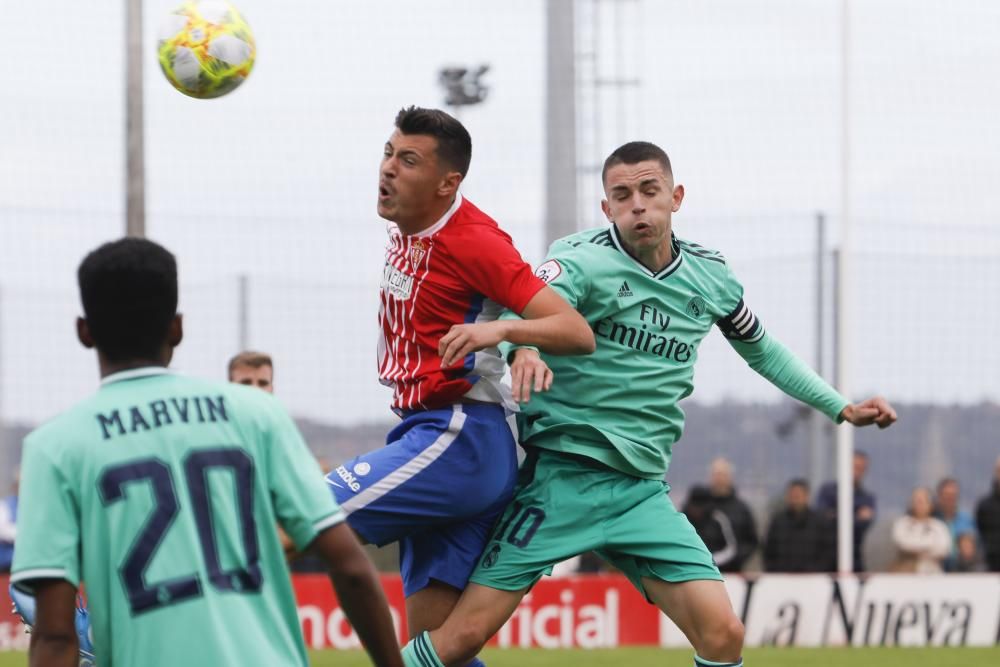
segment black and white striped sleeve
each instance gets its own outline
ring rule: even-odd
[[[760,321],[746,305],[741,298],[730,314],[718,320],[716,324],[727,339],[750,343],[758,342],[764,335],[765,331]]]

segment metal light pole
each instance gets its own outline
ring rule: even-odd
[[[852,395],[850,369],[852,354],[850,333],[852,322],[850,305],[853,294],[851,286],[852,231],[850,185],[850,0],[842,0],[841,50],[842,66],[841,93],[842,97],[841,120],[842,125],[841,154],[841,216],[837,279],[837,341],[838,345],[837,366],[838,390],[849,399]],[[838,529],[838,573],[843,574],[853,572],[854,512],[854,494],[852,464],[854,444],[854,429],[842,424],[837,431]]]
[[[576,66],[574,0],[547,0],[546,79],[546,114],[545,159],[546,163],[545,214],[545,249],[555,240],[575,232],[577,228],[578,184],[577,142]]]
[[[144,146],[143,95],[143,43],[142,0],[126,0],[126,175],[126,225],[125,232],[127,236],[145,237]]]
[[[826,235],[824,214],[817,213],[816,222],[815,278],[816,282],[815,302],[816,306],[815,318],[815,370],[821,377],[825,377],[824,365],[825,302],[825,262],[826,252],[825,241]],[[809,480],[812,489],[817,490],[823,481],[826,469],[828,440],[826,436],[825,418],[819,411],[811,410],[809,420]]]

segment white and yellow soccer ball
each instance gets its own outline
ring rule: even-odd
[[[174,10],[162,24],[158,41],[158,57],[161,68],[169,82],[179,91],[191,97],[202,99],[214,98],[227,94],[236,88],[249,76],[255,60],[256,46],[250,27],[233,5],[223,0],[188,0]]]

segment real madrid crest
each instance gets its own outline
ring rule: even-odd
[[[423,259],[426,253],[426,247],[422,239],[418,239],[413,240],[409,253],[410,262],[411,266],[418,266]]]

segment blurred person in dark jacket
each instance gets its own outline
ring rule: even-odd
[[[998,457],[994,470],[991,492],[980,499],[976,509],[976,523],[985,554],[986,565],[989,571],[1000,572],[1000,457]]]
[[[766,536],[763,557],[766,572],[821,572],[835,569],[835,551],[827,521],[809,506],[810,489],[805,479],[792,479],[786,487],[784,506],[773,514]]]
[[[721,572],[739,572],[756,549],[759,542],[756,526],[749,506],[737,496],[733,481],[733,468],[731,463],[723,457],[718,457],[711,462],[709,470],[709,482],[707,486],[696,486],[692,488],[682,510],[707,546]]]
[[[862,555],[862,547],[865,536],[874,521],[876,513],[876,495],[863,486],[863,480],[869,465],[868,455],[861,451],[854,451],[852,467],[854,489],[853,502],[854,513],[853,550],[853,571],[860,572],[865,570]],[[837,481],[824,482],[817,495],[816,509],[829,524],[829,528],[836,536],[837,500]]]

